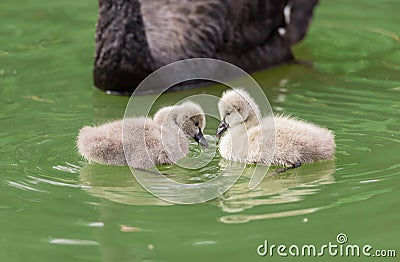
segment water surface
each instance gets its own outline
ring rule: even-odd
[[[258,258],[255,248],[266,239],[273,243],[321,245],[336,239],[337,234],[344,232],[351,244],[369,244],[378,249],[399,249],[400,145],[400,34],[398,14],[400,2],[392,0],[370,1],[322,1],[318,8],[307,39],[294,48],[297,57],[306,62],[286,65],[267,71],[257,72],[254,76],[268,96],[273,109],[326,126],[335,132],[337,144],[336,160],[305,165],[295,170],[265,179],[255,191],[247,188],[249,176],[244,175],[231,190],[214,200],[201,204],[186,206],[167,203],[146,193],[132,177],[128,168],[90,165],[81,159],[76,150],[75,141],[78,130],[83,126],[122,117],[127,98],[106,95],[93,89],[91,75],[94,47],[94,29],[98,4],[93,1],[78,1],[74,2],[19,0],[0,3],[0,99],[1,103],[0,152],[0,261],[130,261],[145,260],[168,261],[203,261],[207,259],[226,261],[266,260],[271,257]],[[218,158],[208,172],[177,172],[189,182],[203,181],[218,173],[224,160]],[[167,94],[157,105],[165,105],[174,99],[202,92],[219,96],[224,89],[220,87],[198,89]],[[205,133],[213,134],[216,122],[210,121]]]

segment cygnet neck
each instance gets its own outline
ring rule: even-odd
[[[165,126],[169,128],[179,129],[180,127],[179,123],[177,121],[178,117],[178,113],[176,111],[172,110],[171,110],[165,117],[162,122],[161,125]]]
[[[252,112],[249,116],[244,122],[245,126],[248,128],[259,125],[261,119],[258,118],[256,113],[257,112],[253,111]]]

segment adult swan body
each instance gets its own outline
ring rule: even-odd
[[[96,35],[96,44],[94,74],[94,83],[99,89],[120,93],[132,93],[137,86],[148,74],[169,63],[188,58],[203,57],[220,59],[234,64],[249,72],[266,68],[293,60],[290,46],[303,39],[311,18],[314,7],[319,0],[162,0],[99,0],[99,8]]]

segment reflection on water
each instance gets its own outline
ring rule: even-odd
[[[95,197],[104,198],[113,202],[131,205],[170,205],[170,203],[160,199],[151,195],[137,183],[128,167],[113,167],[98,165],[85,165],[80,172],[80,180],[82,184],[89,187],[84,187],[88,193]]]
[[[330,184],[334,182],[333,174],[335,170],[335,166],[334,161],[325,161],[311,164],[306,164],[298,168],[292,169],[280,174],[274,174],[275,169],[269,170],[263,181],[254,190],[250,190],[248,186],[248,180],[252,173],[252,167],[248,167],[244,170],[244,174],[240,181],[233,186],[224,196],[221,202],[221,206],[224,211],[230,213],[236,213],[255,206],[285,203],[293,202],[301,200],[303,196],[315,193],[320,185]]]
[[[259,206],[281,204],[295,202],[302,200],[304,196],[314,194],[319,190],[322,185],[334,183],[333,173],[335,172],[335,166],[334,161],[326,161],[304,165],[298,168],[293,169],[280,174],[274,174],[274,170],[269,170],[267,175],[261,183],[254,190],[250,190],[248,186],[248,181],[252,173],[252,168],[246,168],[243,177],[225,194],[217,201],[224,212],[232,214],[221,217],[220,221],[224,223],[241,223],[253,220],[298,215],[310,212],[315,212],[315,208],[288,211],[256,215],[255,214],[249,215],[244,214],[243,210],[254,208]]]
[[[249,217],[245,215],[231,215],[235,213],[241,213],[245,210],[259,206],[288,203],[300,201],[307,195],[314,194],[319,190],[320,186],[334,183],[334,179],[332,175],[335,170],[335,166],[334,161],[328,161],[304,165],[298,168],[274,175],[274,170],[270,170],[264,180],[253,190],[249,190],[249,182],[255,168],[241,163],[220,160],[220,171],[222,176],[233,176],[238,173],[243,173],[239,180],[224,194],[211,201],[222,209],[222,211],[230,215],[224,216],[219,221],[226,223],[237,223],[249,221],[253,219],[260,219],[260,216]],[[80,171],[80,183],[87,192],[93,196],[106,199],[113,202],[136,206],[145,205],[171,205],[171,203],[162,200],[152,195],[142,188],[138,182],[134,179],[132,174],[128,167],[107,167],[99,165],[85,165]],[[285,216],[292,216],[297,214],[295,210],[276,214],[269,214],[270,217]],[[173,194],[177,192],[172,188],[165,186],[165,190]],[[298,215],[305,211],[298,210]],[[187,192],[187,197],[190,197],[190,192]],[[192,178],[197,176],[192,173]],[[150,177],[154,174],[148,174]]]

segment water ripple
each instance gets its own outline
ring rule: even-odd
[[[73,173],[79,173],[81,168],[82,167],[66,162],[66,165],[68,166],[56,165],[58,166],[53,166],[53,169],[66,172]]]
[[[23,182],[16,182],[10,181],[6,181],[8,185],[12,186],[13,187],[27,191],[31,191],[47,193],[49,192],[41,190],[31,187],[32,186],[29,186]]]
[[[249,215],[237,215],[223,216],[218,220],[221,222],[227,224],[235,224],[244,223],[257,220],[267,219],[278,218],[295,216],[309,214],[313,213],[321,209],[322,208],[307,208],[309,209],[294,210],[267,214]]]
[[[53,244],[66,245],[70,245],[87,246],[93,246],[98,245],[100,244],[96,241],[89,240],[73,239],[55,238],[53,238],[49,240],[49,243]]]

